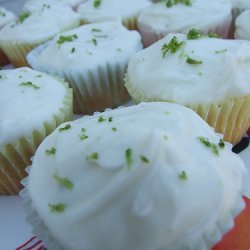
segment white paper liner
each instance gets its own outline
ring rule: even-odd
[[[147,47],[151,45],[155,42],[161,39],[167,35],[168,33],[164,32],[156,31],[153,30],[142,23],[138,22],[138,27],[139,31],[141,34],[144,46],[145,47]],[[212,27],[208,27],[205,29],[201,29],[201,30],[204,34],[208,34],[210,32],[218,34],[220,37],[224,38],[228,38],[231,25],[232,21],[232,16],[229,16],[224,22]],[[177,30],[173,30],[169,33],[174,32],[181,33],[185,33],[180,30],[176,31]],[[194,28],[196,27],[190,27],[190,29]]]
[[[81,71],[73,70],[69,70],[55,71],[48,67],[39,64],[37,58],[42,51],[49,45],[49,41],[31,51],[28,55],[27,59],[30,65],[35,69],[39,71],[45,72],[52,75],[56,75],[61,77],[65,79],[70,84],[73,89],[74,98],[74,113],[80,114],[90,114],[96,111],[102,111],[108,108],[114,108],[128,101],[130,97],[124,85],[123,77],[127,67],[127,61],[117,64],[119,63],[114,64],[108,63],[105,65],[98,65],[92,70],[83,68]]]
[[[219,219],[216,223],[209,225],[204,231],[201,238],[198,241],[194,242],[187,239],[187,243],[184,249],[191,250],[208,250],[222,239],[223,235],[231,229],[234,225],[234,218],[245,208],[245,204],[241,194],[238,195],[235,205],[224,217]],[[64,248],[53,236],[48,228],[44,223],[35,209],[32,204],[32,200],[28,192],[28,188],[29,176],[28,176],[22,180],[21,183],[24,187],[19,194],[24,200],[24,207],[26,211],[27,216],[26,217],[27,222],[32,226],[32,230],[33,234],[43,241],[48,250],[70,250]],[[26,172],[29,174],[31,166],[26,168]]]

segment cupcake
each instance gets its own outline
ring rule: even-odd
[[[138,19],[138,26],[145,46],[148,46],[172,32],[187,33],[192,28],[201,29],[204,33],[208,34],[209,32],[216,33],[223,37],[227,37],[232,18],[231,11],[231,4],[226,0],[210,0],[212,1],[202,0],[191,1],[162,1],[151,6],[144,10],[140,15]]]
[[[191,108],[195,111],[214,128],[216,132],[224,134],[224,139],[234,144],[240,140],[247,130],[250,124],[250,84],[249,80],[250,54],[250,42],[241,40],[230,40],[206,37],[201,34],[198,30],[192,29],[187,35],[181,34],[170,34],[161,40],[146,49],[134,55],[129,62],[127,74],[125,78],[126,86],[130,94],[136,102],[147,101],[165,101],[177,103]]]
[[[26,58],[27,53],[32,49],[42,43],[50,39],[60,32],[74,28],[80,25],[80,21],[78,13],[73,12],[71,8],[67,6],[60,4],[56,5],[46,6],[38,11],[31,13],[27,12],[23,12],[16,21],[14,21],[4,27],[0,32],[0,46],[9,59],[12,64],[17,67],[24,66],[28,65]]]
[[[240,157],[231,151],[232,145],[223,141],[221,135],[217,134],[192,110],[179,105],[163,103],[145,103],[130,107],[111,110],[85,117],[70,123],[65,123],[55,130],[39,147],[34,157],[28,178],[23,182],[26,186],[21,195],[25,197],[28,219],[34,229],[34,233],[43,240],[48,249],[57,250],[61,249],[74,250],[88,249],[95,250],[105,249],[114,250],[141,249],[145,250],[168,249],[174,250],[185,249],[199,250],[208,249],[221,238],[223,234],[233,226],[233,218],[245,207],[241,195],[246,171]]]
[[[9,11],[2,7],[0,7],[0,30],[6,25],[10,22],[14,20],[15,18],[15,14],[10,11]],[[6,56],[2,50],[1,51],[1,46],[0,49],[0,66],[2,66],[8,64],[8,60]]]
[[[129,29],[137,29],[137,18],[141,11],[152,4],[149,0],[118,0],[120,1],[114,0],[90,0],[85,3],[81,4],[78,9],[78,11],[82,16],[82,21],[85,23],[92,23],[99,22],[105,20],[121,19],[124,25]]]
[[[250,9],[243,12],[236,18],[235,25],[235,30],[234,37],[237,39],[241,39],[250,40],[250,25],[249,27],[250,21]]]
[[[42,8],[46,7],[60,3],[62,3],[68,5],[74,9],[76,9],[79,4],[84,2],[87,0],[27,0],[24,4],[23,9],[27,11],[32,12]]]
[[[56,37],[50,42],[45,45],[40,46],[29,53],[27,59],[29,63],[34,69],[61,76],[71,84],[74,92],[74,113],[92,113],[95,111],[101,111],[109,107],[116,107],[129,99],[129,96],[124,86],[123,77],[128,61],[133,54],[142,49],[142,45],[140,36],[138,32],[127,30],[120,22],[114,21],[84,25],[75,29],[61,34]]]
[[[45,74],[26,68],[18,68],[20,69],[0,70],[0,87],[1,91],[0,100],[0,195],[17,194],[21,188],[20,181],[26,176],[25,169],[31,162],[30,158],[32,157],[42,140],[49,134],[59,125],[64,122],[72,119],[72,93],[65,82],[54,78]]]

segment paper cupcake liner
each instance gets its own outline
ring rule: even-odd
[[[27,44],[19,42],[5,42],[1,41],[0,44],[2,49],[7,56],[11,64],[16,67],[29,67],[29,65],[27,61],[26,60],[26,56],[28,52],[38,45],[39,44],[30,45],[32,44]]]
[[[226,215],[220,218],[211,224],[205,229],[203,233],[197,232],[201,236],[196,240],[190,240],[189,235],[187,238],[185,249],[192,250],[207,250],[220,241],[225,233],[229,231],[234,225],[234,218],[245,208],[245,204],[242,197],[242,193],[238,193],[236,201],[235,206],[230,209]],[[24,187],[19,194],[24,200],[24,207],[26,211],[27,216],[26,217],[27,222],[32,226],[32,230],[33,234],[43,241],[45,245],[48,250],[63,250],[64,248],[60,244],[53,236],[50,232],[49,228],[46,226],[33,206],[31,197],[29,196],[28,189],[29,176],[28,176],[21,181],[21,182]],[[25,171],[29,174],[30,168],[31,167],[27,167]]]
[[[143,40],[144,47],[147,47],[166,36],[168,33],[164,32],[156,31],[155,31],[143,24],[139,22],[138,23],[138,28],[140,33],[142,37],[142,42]],[[224,22],[219,25],[213,27],[209,27],[201,29],[204,33],[204,34],[208,34],[210,32],[218,34],[220,37],[224,38],[228,38],[231,25],[232,21],[232,16],[229,16]],[[173,30],[169,33],[174,32],[181,33],[186,33],[180,30]],[[192,28],[191,26],[190,29]]]
[[[0,195],[10,195],[17,194],[21,188],[20,181],[26,176],[25,169],[31,162],[30,158],[33,156],[37,148],[44,139],[48,135],[58,126],[62,123],[66,121],[73,120],[72,105],[72,90],[67,88],[67,93],[63,102],[63,107],[55,114],[53,116],[50,120],[45,122],[41,125],[41,129],[32,131],[29,137],[22,137],[12,143],[7,144],[1,149],[0,154]],[[63,84],[68,87],[66,83]]]
[[[189,105],[187,106],[193,110],[211,126],[214,127],[215,131],[224,135],[224,140],[229,142],[233,144],[237,144],[245,134],[250,124],[250,96],[246,96],[244,97],[240,97],[226,100],[221,103],[213,103],[206,105],[201,104],[194,106]]]
[[[129,95],[124,85],[123,78],[127,65],[127,62],[122,63],[118,64],[112,64],[108,63],[102,66],[98,65],[95,69],[91,70],[86,70],[78,71],[74,70],[53,71],[50,67],[41,66],[37,60],[38,56],[49,43],[45,43],[47,44],[42,45],[30,52],[27,58],[30,65],[35,69],[39,71],[46,72],[50,74],[59,76],[65,79],[70,84],[73,89],[74,101],[73,108],[74,106],[74,113],[80,114],[90,114],[96,111],[102,111],[108,108],[114,108],[124,103],[130,99]]]
[[[8,64],[9,62],[8,58],[6,56],[0,47],[0,66],[3,66]]]
[[[127,19],[123,19],[122,22],[125,27],[126,27],[130,30],[138,30],[137,17],[135,16],[136,17],[132,17]]]
[[[223,139],[228,142],[235,144],[239,142],[244,135],[248,129],[250,125],[250,95],[246,96],[227,99],[220,103],[216,103],[191,105],[184,105],[193,110],[202,118],[212,127],[214,128],[217,133],[223,134]],[[172,101],[156,98],[149,98],[145,96],[132,85],[129,81],[127,74],[126,73],[124,79],[126,88],[132,97],[137,103],[141,102],[160,101],[167,101],[172,102]]]

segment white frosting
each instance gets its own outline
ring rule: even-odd
[[[0,7],[0,29],[10,22],[14,20],[16,18],[14,14],[15,13],[13,13],[10,11],[9,11],[2,7]]]
[[[237,18],[235,22],[235,38],[238,39],[243,39],[250,40],[250,9],[241,13]]]
[[[21,23],[13,22],[3,28],[0,32],[0,40],[5,41],[19,41],[29,43],[40,43],[47,40],[51,38],[57,34],[65,30],[76,27],[80,24],[80,19],[78,14],[74,12],[71,8],[65,5],[61,4],[52,5],[48,8],[46,7],[37,11],[33,13]]]
[[[177,4],[170,7],[166,7],[166,2],[158,3],[151,6],[142,12],[138,18],[138,22],[139,28],[144,27],[144,29],[147,29],[165,34],[172,32],[183,32],[187,31],[191,28],[196,28],[201,29],[205,32],[218,27],[227,23],[230,25],[231,19],[231,4],[226,0],[192,0],[192,5],[188,6],[184,4]]]
[[[132,94],[143,96],[142,100],[169,100],[183,105],[192,104],[217,102],[230,98],[249,95],[250,93],[249,71],[250,65],[250,42],[241,40],[231,40],[211,38],[204,38],[193,40],[187,40],[186,35],[182,34],[170,34],[151,46],[134,55],[129,62],[128,71],[127,87]],[[162,47],[164,43],[168,44],[175,35],[179,42],[185,41],[184,45],[174,53],[167,52],[163,59]],[[186,62],[187,56],[198,61],[202,61],[202,64],[190,64]]]
[[[248,0],[230,0],[230,1],[232,4],[233,8],[238,9],[242,11],[242,10],[249,9],[250,7],[250,1]]]
[[[85,0],[27,0],[24,5],[23,8],[25,10],[30,11],[32,12],[37,10],[40,9],[44,8],[45,6],[59,4],[57,3],[62,3],[70,6],[74,8],[81,3],[85,2]]]
[[[15,142],[19,138],[24,137],[29,138],[33,130],[41,130],[44,123],[52,119],[53,115],[57,114],[63,106],[63,101],[65,98],[66,90],[62,83],[56,79],[46,74],[26,68],[17,68],[19,69],[7,70],[0,70],[0,87],[1,91],[0,100],[0,149],[6,144]],[[30,86],[23,86],[19,84],[32,82],[37,88]]]
[[[243,163],[239,156],[231,152],[231,144],[226,143],[225,147],[219,149],[219,155],[215,155],[210,149],[200,142],[197,137],[207,137],[212,142],[217,144],[220,138],[202,119],[192,111],[182,106],[166,103],[143,103],[136,106],[114,110],[77,120],[71,123],[71,128],[60,132],[56,130],[41,144],[34,157],[30,173],[28,190],[34,207],[52,234],[66,250],[81,250],[85,249],[98,250],[102,249],[115,250],[123,250],[134,249],[138,250],[179,249],[204,249],[196,246],[204,233],[213,233],[217,223],[221,225],[228,222],[229,215],[241,196],[243,177],[246,171]],[[73,185],[73,189],[68,189],[55,180],[54,174],[62,178],[67,178]],[[52,212],[47,204],[55,205],[59,203],[65,204],[64,212]],[[95,161],[85,159],[94,152],[98,152],[98,157]],[[127,165],[129,160],[125,157],[127,149],[131,149],[131,165]],[[45,151],[54,147],[56,150],[55,155],[46,155]],[[83,141],[79,137],[83,133],[81,128],[85,128],[85,135],[89,137]],[[183,180],[178,176],[184,171],[187,178]],[[141,161],[141,156],[145,156],[149,163]],[[101,115],[106,120],[102,122],[97,122]],[[210,244],[219,239],[215,237],[211,240]],[[112,117],[112,121],[108,121],[108,117]],[[112,128],[118,129],[113,132]]]
[[[105,66],[108,62],[111,65],[122,63],[127,63],[132,54],[142,49],[141,39],[139,33],[136,31],[129,31],[119,22],[105,22],[100,23],[84,25],[78,28],[62,33],[56,37],[46,46],[34,50],[28,57],[28,61],[33,65],[32,60],[29,60],[33,53],[35,56],[34,60],[35,60],[34,66],[38,65],[43,68],[44,67],[54,71],[71,70],[82,71],[86,71],[89,69],[94,69],[99,65]],[[62,35],[65,36],[77,36],[77,38],[72,41],[63,43],[59,45],[57,42]]]
[[[120,1],[114,0],[103,0],[99,1],[101,2],[99,6],[94,8],[94,4],[95,0],[90,0],[85,3],[84,3],[79,6],[78,11],[82,16],[84,21],[90,23],[95,22],[99,20],[110,18],[120,17],[122,20],[132,18],[138,16],[141,11],[152,4],[149,0],[118,0]]]

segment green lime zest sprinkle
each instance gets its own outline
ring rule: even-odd
[[[114,121],[113,120],[113,117],[109,117],[108,120],[110,122]]]
[[[163,135],[163,139],[165,140],[169,140],[168,139],[167,135]]]
[[[167,6],[168,8],[174,6],[172,5],[180,4],[178,3],[183,4],[187,6],[191,6],[192,4],[191,0],[167,0],[166,4],[166,8]]]
[[[188,177],[185,171],[181,171],[183,172],[179,173],[178,178],[179,176],[179,179],[183,180],[187,180],[188,178]]]
[[[225,141],[224,143],[223,139],[220,139],[218,145],[222,150],[225,146]]]
[[[54,147],[50,148],[52,149],[47,149],[45,150],[45,154],[49,156],[50,155],[55,155],[56,151],[56,148]]]
[[[81,132],[86,133],[86,129],[85,128],[81,128]]]
[[[97,46],[97,41],[94,37],[92,40],[92,41],[95,46]]]
[[[174,36],[168,44],[164,43],[162,46],[161,50],[163,55],[163,59],[164,58],[167,52],[170,51],[170,53],[174,53],[186,43],[184,41],[180,42],[178,40],[176,36]]]
[[[93,27],[91,31],[94,32],[101,32],[103,30],[95,28],[94,28]]]
[[[101,0],[94,0],[93,5],[96,9],[97,8],[101,5]]]
[[[0,75],[0,79],[7,79],[7,77],[5,75],[1,74]]]
[[[210,38],[219,38],[219,35],[215,33],[211,32],[209,32],[207,36]]]
[[[64,212],[64,211],[66,207],[66,205],[62,203],[54,204],[49,203],[48,206],[50,208],[51,212],[55,212],[59,213]]]
[[[21,13],[16,21],[17,25],[18,24],[24,23],[22,22],[27,19],[31,14],[28,12],[25,12]]]
[[[57,39],[57,44],[61,45],[62,44],[65,42],[71,42],[78,38],[79,37],[75,34],[67,36],[60,35],[58,41]]]
[[[186,62],[190,64],[196,65],[204,63],[201,61],[199,61],[189,57],[187,57]]]
[[[102,116],[98,117],[98,123],[100,123],[106,121],[106,119],[101,115]]]
[[[87,135],[83,134],[81,135],[79,135],[80,140],[85,140],[89,137]]]
[[[6,13],[2,11],[0,11],[0,16],[5,17],[6,15]]]
[[[140,158],[143,163],[149,163],[149,161],[147,157],[143,155],[141,155]]]
[[[36,85],[29,81],[27,82],[23,82],[19,84],[19,86],[30,87],[35,89],[39,89],[40,87]]]
[[[93,153],[86,157],[87,162],[88,161],[97,160],[99,156],[97,152],[93,152]]]
[[[187,34],[187,39],[191,40],[195,40],[201,38],[203,35],[202,31],[198,29],[192,28],[194,29],[189,30]]]
[[[74,47],[71,49],[71,53],[74,53],[76,49]]]
[[[215,50],[215,53],[219,54],[217,53],[223,53],[229,51],[226,49],[222,49],[224,50]]]
[[[112,131],[115,131],[113,132],[117,131],[117,128],[116,127],[112,127]]]
[[[74,184],[67,178],[65,177],[61,177],[57,174],[55,173],[53,176],[53,177],[58,183],[66,188],[71,190],[72,189],[74,188]]]
[[[59,130],[57,131],[61,132],[67,130],[71,128],[71,125],[69,124],[67,124],[63,127],[59,128]]]
[[[41,78],[43,76],[40,74],[35,76],[37,78]]]
[[[115,49],[120,52],[123,50],[120,48]]]
[[[204,137],[198,137],[198,138],[202,144],[211,149],[212,151],[215,155],[219,155],[219,153],[218,146],[214,143],[210,142],[208,138]]]
[[[130,169],[132,162],[132,150],[133,149],[129,148],[125,150],[125,154],[126,162],[128,166],[129,170]]]

